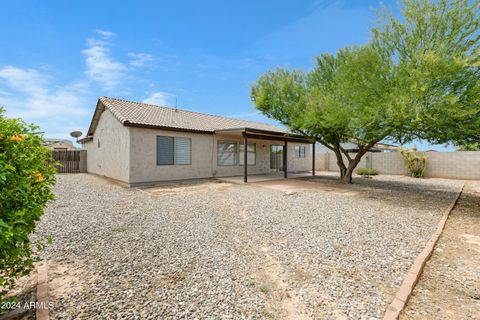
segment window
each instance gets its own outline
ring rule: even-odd
[[[191,139],[189,138],[181,138],[177,137],[173,140],[175,141],[175,145],[174,149],[175,151],[175,164],[178,165],[190,165],[191,163],[191,149],[192,151],[191,143]]]
[[[157,165],[187,165],[191,164],[192,143],[190,138],[175,137],[161,136],[157,136]]]
[[[305,152],[306,148],[305,146],[295,146],[295,157],[298,158],[305,158],[306,156]]]
[[[247,164],[250,165],[255,165],[256,163],[256,147],[255,143],[248,143],[247,146]],[[239,164],[242,165],[244,164],[244,145],[242,142],[239,146]]]
[[[173,165],[174,163],[174,137],[158,136],[157,137],[157,165]]]
[[[218,141],[217,146],[217,164],[220,166],[236,165],[237,161],[237,143],[235,142],[222,141]]]

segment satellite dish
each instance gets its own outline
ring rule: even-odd
[[[77,142],[78,140],[78,139],[81,135],[82,137],[82,132],[80,131],[74,131],[70,133],[71,136],[75,138],[76,138]]]

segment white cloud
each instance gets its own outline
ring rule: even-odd
[[[114,32],[104,30],[93,30],[94,35],[86,40],[87,47],[81,51],[85,59],[85,66],[84,75],[74,76],[72,81],[65,83],[60,83],[51,75],[49,66],[41,65],[35,68],[23,68],[15,66],[0,66],[0,106],[5,108],[7,117],[20,117],[31,123],[38,124],[48,137],[69,138],[68,132],[75,130],[85,131],[90,121],[97,96],[105,93],[120,96],[127,94],[129,90],[126,86],[135,82],[149,82],[135,74],[138,68],[145,67],[159,59],[148,53],[129,53],[126,62],[114,58],[112,52]],[[152,92],[144,101],[148,103],[166,105],[172,100],[172,95],[165,92],[156,92]]]
[[[102,88],[108,92],[112,92],[119,88],[123,83],[127,75],[128,68],[122,63],[115,60],[110,54],[110,43],[105,40],[115,34],[108,31],[103,31],[97,30],[96,32],[103,35],[104,39],[102,40],[91,38],[87,39],[87,49],[82,50],[82,53],[85,57],[86,69],[85,73],[90,80],[99,84]]]
[[[48,81],[48,77],[39,73],[39,72],[33,69],[24,69],[16,68],[12,66],[4,66],[0,71],[0,78],[4,80],[10,87],[16,88],[20,91],[24,93],[30,93],[36,95],[41,95],[45,93],[45,88],[44,88]]]
[[[145,67],[149,65],[153,62],[155,61],[155,57],[153,55],[145,53],[129,53],[128,56],[129,56],[131,60],[130,60],[129,64],[134,67]]]
[[[71,130],[81,128],[81,123],[90,115],[90,111],[84,108],[88,105],[89,88],[88,83],[82,82],[75,82],[62,86],[56,86],[52,84],[52,80],[50,76],[38,70],[32,69],[24,69],[11,66],[4,66],[0,71],[0,105],[6,108],[6,113],[8,117],[20,117],[29,122],[37,124],[51,136],[52,133],[61,134],[66,138]]]
[[[175,97],[175,95],[165,92],[153,92],[145,99],[141,102],[145,103],[163,106],[168,106],[170,101]]]
[[[116,35],[116,34],[110,31],[103,30],[99,29],[95,29],[97,30],[94,30],[94,32],[100,35],[105,39],[108,38],[110,38]]]

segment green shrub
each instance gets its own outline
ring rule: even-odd
[[[424,176],[424,172],[427,164],[427,157],[423,154],[418,152],[415,147],[411,149],[407,149],[401,148],[400,151],[405,161],[405,166],[408,171],[412,177],[420,178]]]
[[[33,125],[28,125],[20,119],[9,119],[4,117],[4,109],[0,108],[0,301],[2,301],[6,292],[14,286],[16,278],[29,273],[33,267],[33,263],[38,260],[37,255],[31,250],[29,236],[35,229],[35,225],[43,213],[46,202],[54,198],[51,189],[55,182],[55,171],[49,150],[43,146],[44,141],[38,127]]]
[[[360,175],[379,175],[378,170],[371,168],[358,168],[356,171],[357,174]]]

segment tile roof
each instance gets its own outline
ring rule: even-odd
[[[124,125],[130,125],[160,127],[197,131],[213,132],[216,130],[220,130],[238,128],[248,128],[280,132],[286,132],[275,126],[252,121],[242,120],[190,111],[177,109],[155,105],[124,100],[120,99],[105,97],[100,97],[99,101]]]

